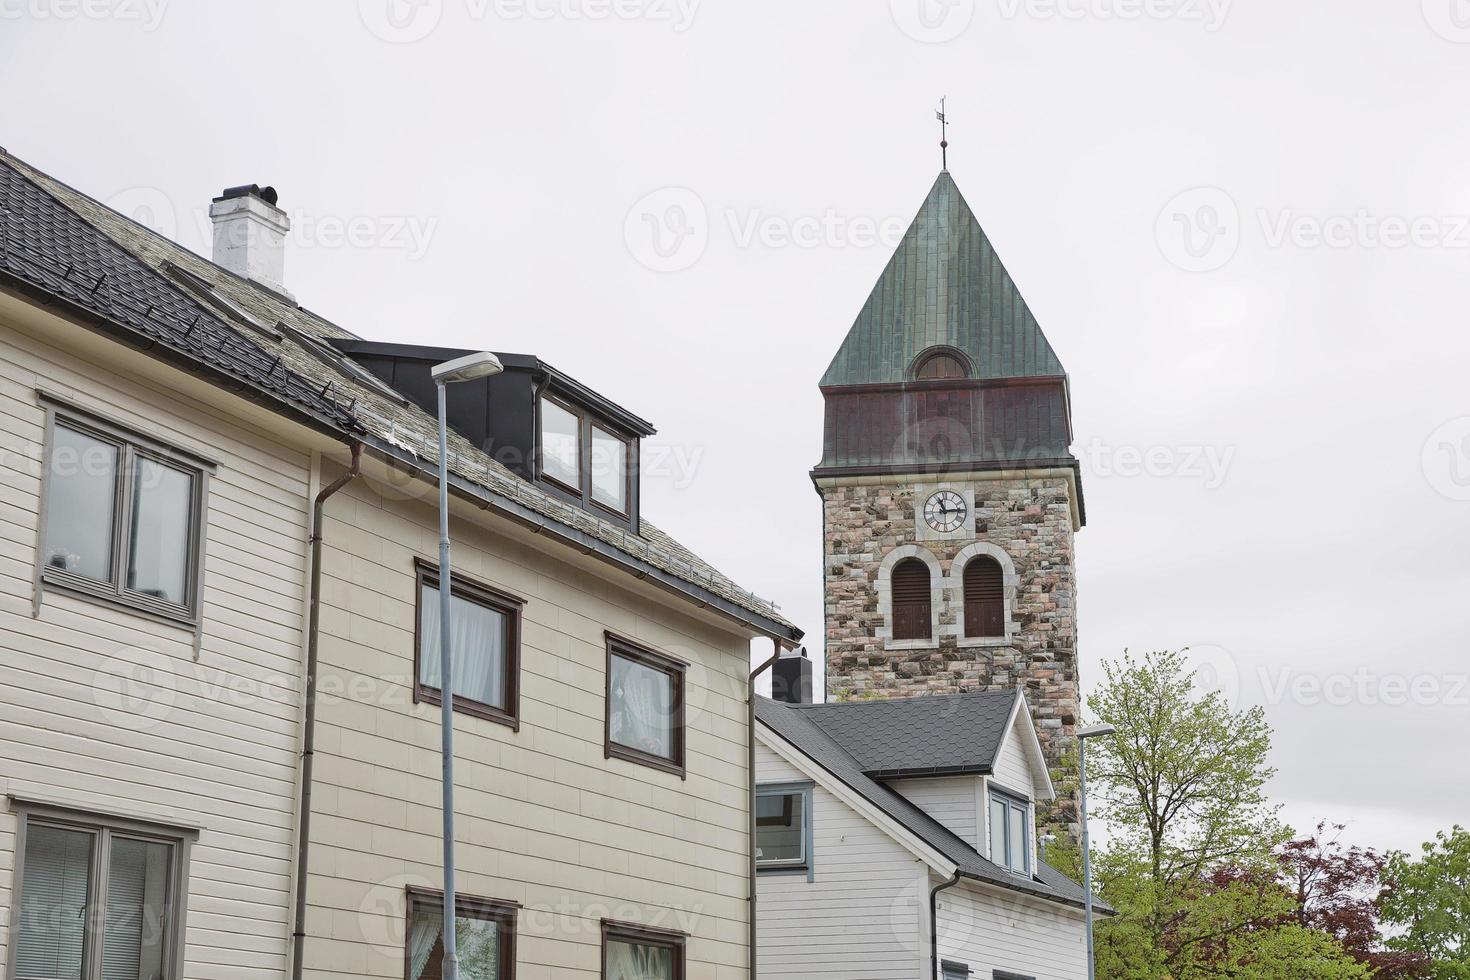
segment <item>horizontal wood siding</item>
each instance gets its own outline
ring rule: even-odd
[[[1018,717],[1004,743],[993,768],[996,781],[1003,787],[1017,793],[1024,793],[1029,797],[1034,794],[1034,779],[1032,767],[1023,748],[1023,739],[1027,736]]]
[[[0,501],[0,793],[32,794],[106,814],[119,812],[203,825],[192,855],[183,977],[204,980],[279,980],[287,966],[289,893],[297,774],[308,459],[214,413],[0,323]],[[95,410],[95,414],[220,463],[209,484],[201,654],[195,662],[190,631],[50,591],[37,618],[31,617],[45,414],[35,394],[39,388]],[[10,936],[16,816],[0,803],[0,962]]]
[[[979,777],[963,776],[896,780],[888,784],[894,789],[973,847],[979,847],[982,843],[977,840],[978,824],[977,817]]]
[[[745,701],[749,641],[624,590],[611,570],[596,574],[545,555],[543,544],[520,544],[456,519],[452,528],[455,572],[522,599],[520,731],[463,713],[456,714],[458,887],[461,894],[521,903],[517,951],[520,980],[596,980],[599,970],[602,917],[687,932],[690,978],[736,978],[746,972],[748,815]],[[327,503],[320,650],[322,683],[350,693],[320,702],[305,964],[308,978],[400,978],[404,972],[405,888],[440,888],[440,708],[413,702],[414,559],[437,560],[437,514],[430,487],[412,500],[363,478]],[[687,663],[687,779],[603,754],[607,630]]]
[[[1041,980],[1086,980],[1084,919],[1081,909],[1022,897],[1014,893],[966,882],[940,893],[938,916],[940,958],[969,965],[973,977],[987,980],[998,970]]]
[[[920,909],[927,896],[923,894],[921,864],[887,834],[819,785],[813,793],[815,881],[808,882],[805,876],[764,875],[759,878],[759,975],[766,980],[804,980],[809,977],[836,980],[914,980],[920,956]],[[760,782],[800,781],[808,778],[763,745],[757,745],[757,775]]]

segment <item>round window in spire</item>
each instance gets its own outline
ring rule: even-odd
[[[914,379],[921,381],[958,380],[969,378],[969,369],[966,359],[958,352],[948,347],[926,352],[917,359],[914,370]]]

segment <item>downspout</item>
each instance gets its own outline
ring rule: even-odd
[[[362,443],[354,442],[351,448],[351,463],[349,471],[321,490],[315,499],[311,527],[311,573],[308,598],[307,648],[305,671],[305,716],[303,725],[302,784],[298,817],[298,834],[292,964],[292,979],[298,980],[302,977],[306,911],[307,865],[314,755],[314,732],[316,716],[316,681],[318,658],[323,513],[325,501],[361,474]]]
[[[930,929],[931,961],[931,977],[935,980],[940,980],[940,960],[938,948],[938,933],[937,922],[938,896],[940,892],[955,886],[961,881],[961,873],[957,870],[951,880],[936,885],[930,892],[930,910],[931,914]]]
[[[771,657],[750,673],[748,685],[748,779],[749,783],[748,816],[749,845],[748,849],[749,927],[748,938],[749,980],[756,980],[758,931],[757,926],[757,888],[758,884],[756,848],[757,818],[756,813],[757,791],[755,733],[756,727],[756,697],[755,682],[757,677],[774,664],[781,654],[781,640],[773,637],[774,651]]]

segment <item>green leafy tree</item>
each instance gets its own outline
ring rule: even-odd
[[[1398,932],[1387,941],[1391,949],[1423,956],[1430,962],[1429,976],[1437,980],[1470,980],[1470,832],[1457,825],[1451,833],[1440,832],[1434,841],[1425,843],[1417,860],[1401,852],[1390,855],[1384,874],[1387,886],[1379,901],[1383,920],[1397,927]]]

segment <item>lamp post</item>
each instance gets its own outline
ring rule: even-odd
[[[1117,732],[1114,726],[1104,724],[1081,729],[1076,733],[1079,741],[1080,791],[1080,815],[1082,830],[1082,840],[1085,898],[1087,978],[1091,980],[1095,979],[1093,924],[1094,920],[1093,897],[1090,856],[1090,841],[1087,810],[1086,743],[1089,738],[1109,736]]]
[[[439,552],[441,733],[443,848],[443,939],[442,980],[457,980],[458,969],[455,922],[453,691],[451,640],[451,573],[449,537],[446,388],[450,384],[487,378],[501,373],[504,368],[493,353],[479,352],[435,366],[430,372],[437,388],[439,457],[439,510],[440,532]]]

